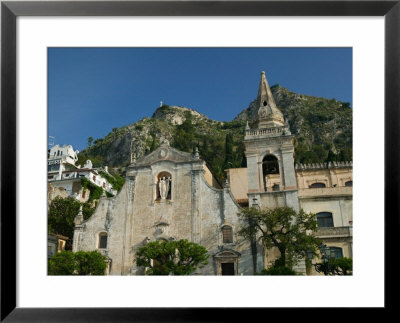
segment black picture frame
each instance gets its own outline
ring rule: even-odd
[[[397,256],[396,250],[397,240],[392,240],[399,232],[399,142],[400,72],[400,1],[269,1],[86,1],[41,1],[1,1],[1,243],[1,322],[105,322],[152,321],[156,322],[225,321],[235,321],[244,308],[209,308],[205,310],[200,308],[115,308],[16,308],[16,160],[16,42],[16,20],[18,16],[385,16],[385,154],[384,158],[385,180],[385,310],[395,309],[396,303],[390,296],[390,290],[398,286],[398,274],[390,260]],[[268,315],[260,309],[253,308],[250,316]],[[380,317],[383,313],[378,309]],[[383,188],[370,187],[378,190]],[[324,312],[325,317],[330,313]],[[250,315],[246,310],[245,314]]]

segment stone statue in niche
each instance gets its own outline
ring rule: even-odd
[[[159,181],[159,188],[160,196],[161,200],[165,200],[168,196],[168,194],[170,186],[171,181],[171,177],[167,178],[164,175]]]

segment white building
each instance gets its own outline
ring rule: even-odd
[[[117,192],[109,182],[99,173],[102,171],[108,173],[108,168],[103,169],[99,168],[94,168],[91,161],[87,160],[84,166],[76,165],[75,164],[78,159],[77,155],[79,151],[75,151],[71,145],[63,145],[61,148],[59,145],[55,145],[48,151],[48,181],[56,188],[64,188],[70,197],[74,197],[81,202],[87,201],[89,197],[89,191],[84,189],[81,184],[81,178],[87,178],[90,182],[99,187],[101,187],[108,193],[115,195]]]

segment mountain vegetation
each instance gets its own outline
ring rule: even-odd
[[[165,138],[170,142],[171,146],[183,151],[192,152],[198,147],[201,158],[205,160],[218,179],[225,178],[225,169],[229,168],[246,167],[246,161],[242,142],[245,132],[246,120],[250,123],[257,110],[254,101],[231,121],[218,121],[210,119],[198,112],[189,108],[165,105],[158,108],[154,113],[151,118],[147,117],[133,124],[119,128],[113,128],[111,132],[103,138],[98,139],[88,138],[88,147],[80,152],[78,164],[83,164],[86,159],[91,159],[94,167],[109,165],[113,169],[123,176],[124,169],[130,162],[132,152],[138,159],[157,148]],[[279,85],[274,85],[271,89],[278,107],[282,112],[289,123],[290,129],[295,138],[295,163],[319,163],[333,161],[352,161],[352,110],[349,103],[341,102],[334,99],[319,98],[291,92]]]

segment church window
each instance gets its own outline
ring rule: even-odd
[[[171,196],[172,178],[171,174],[167,172],[162,172],[157,175],[156,195],[156,200],[171,200]]]
[[[227,225],[222,228],[223,243],[233,243],[233,236],[232,227]]]
[[[267,101],[264,101],[263,104],[263,106],[267,106]]]
[[[314,183],[310,185],[310,188],[324,188],[327,186],[323,183],[317,182],[318,183]]]
[[[343,252],[342,248],[338,247],[328,247],[329,249],[330,254],[329,257],[332,258],[336,258],[334,259],[341,258],[343,257]]]
[[[102,231],[99,235],[99,241],[98,248],[101,249],[106,249],[107,247],[107,233],[103,232]]]
[[[346,181],[345,184],[345,186],[349,186],[348,187],[352,186],[352,181]]]
[[[328,212],[319,212],[321,213],[317,213],[317,217],[318,227],[333,227],[333,220],[332,213]]]

